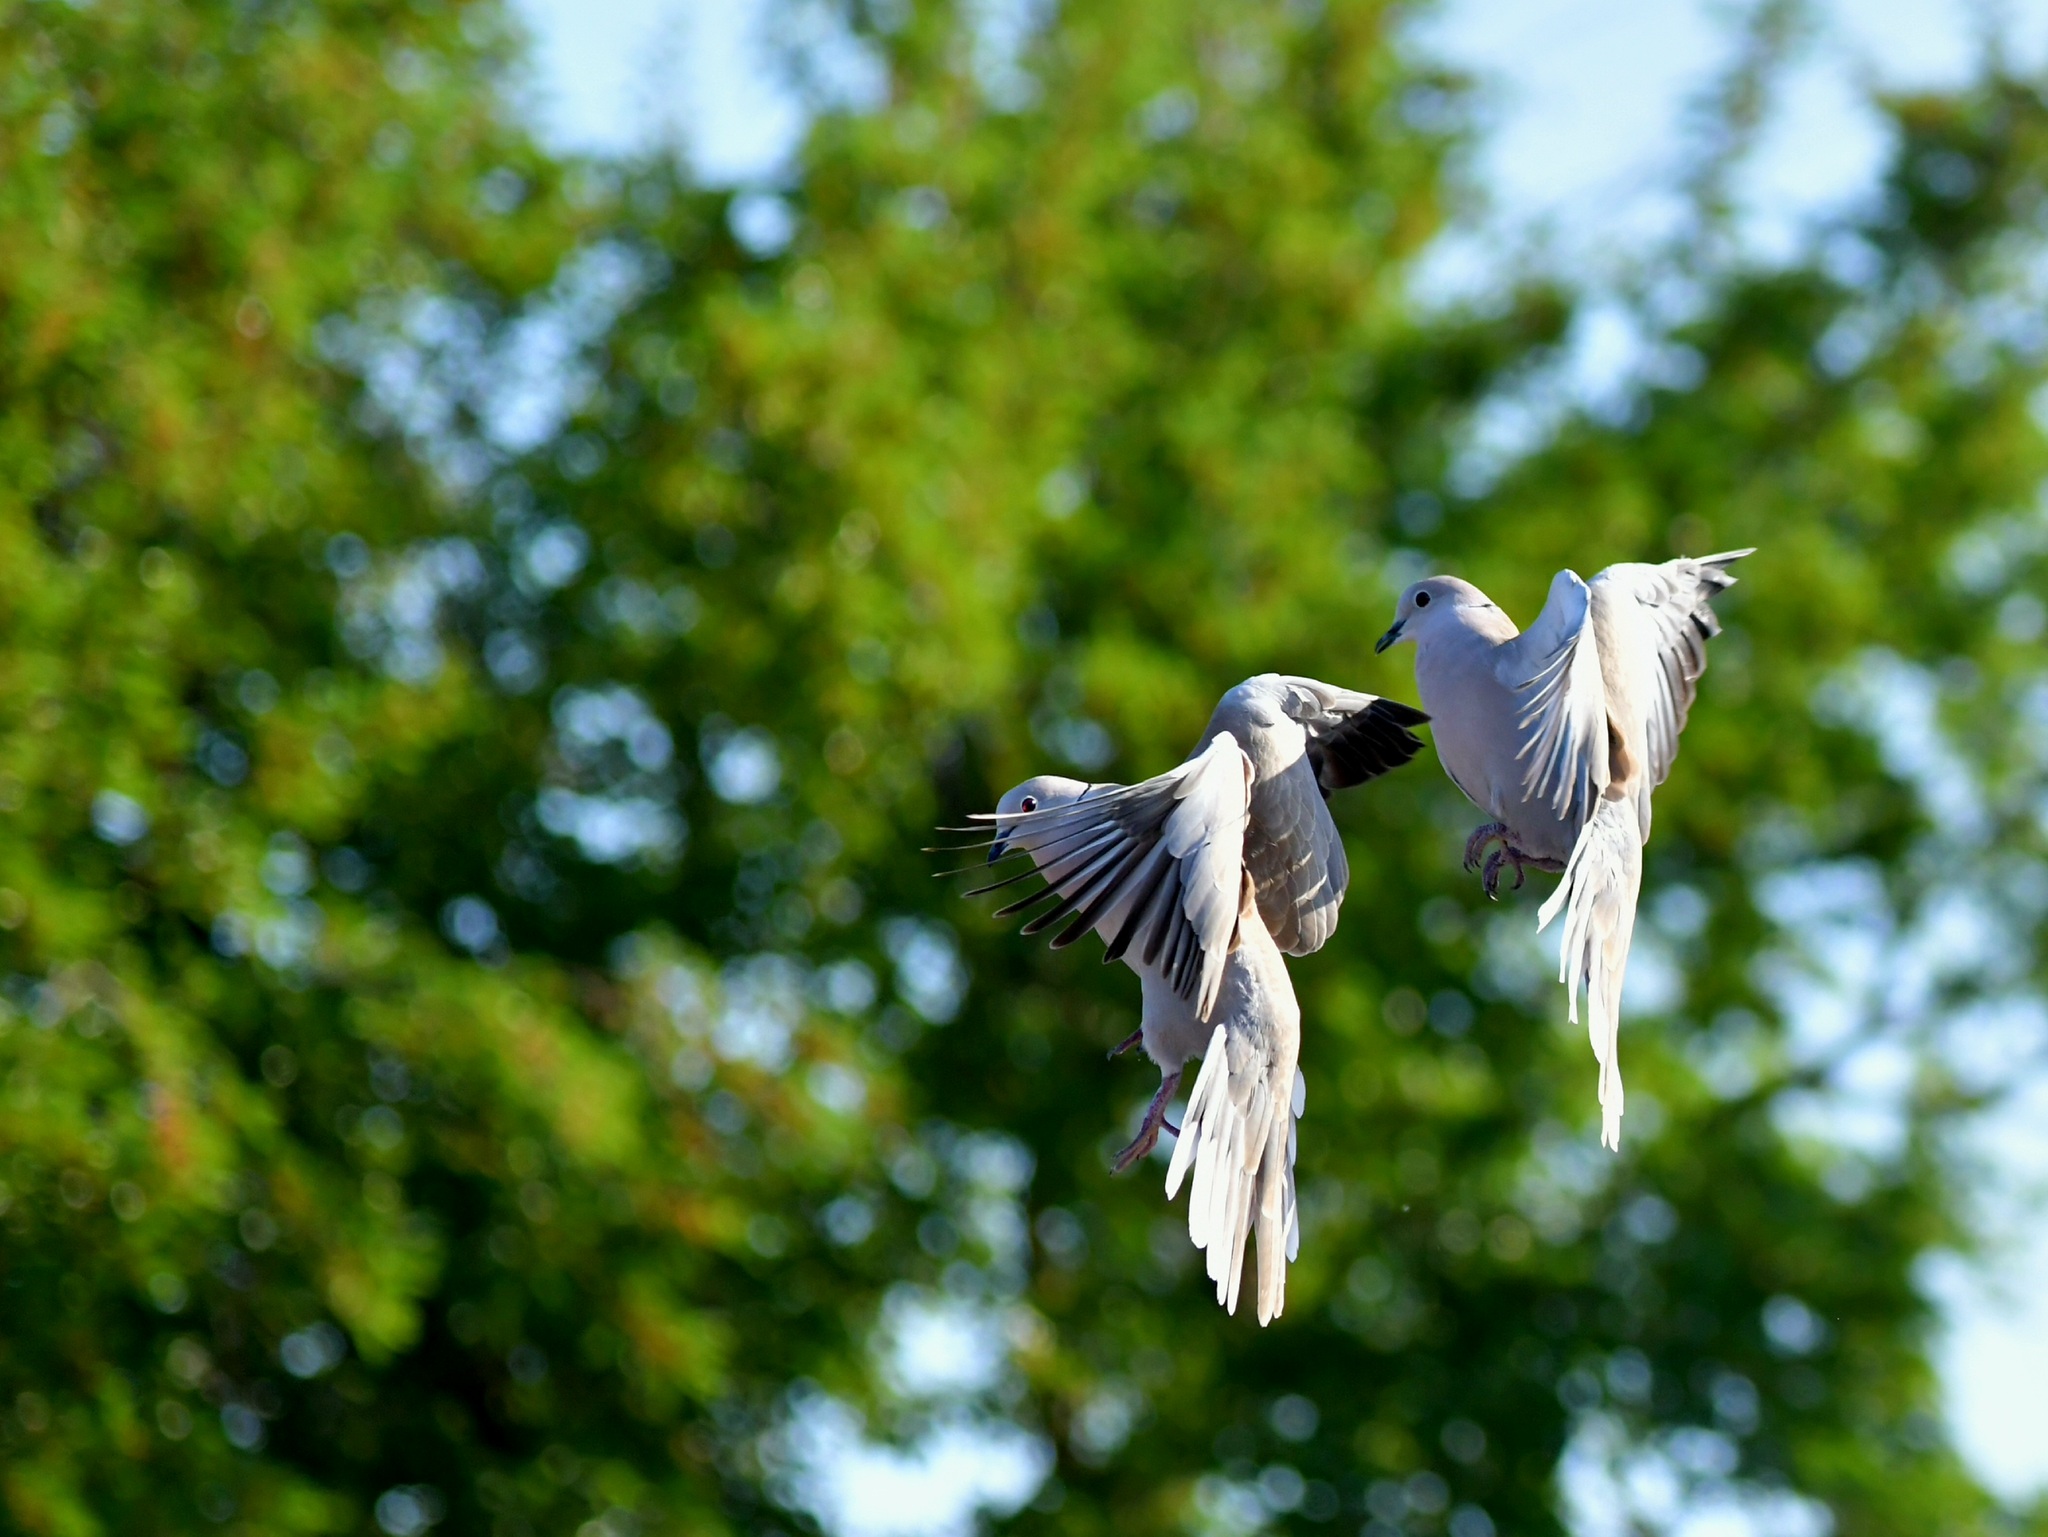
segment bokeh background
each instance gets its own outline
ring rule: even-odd
[[[523,0],[44,1],[1,15],[0,425],[0,1521],[21,1532],[953,1533],[1778,1534],[2048,1530],[2043,1255],[2048,569],[2048,12],[1904,5],[1315,0]],[[1405,580],[1452,568],[1528,617],[1556,568],[1755,543],[1657,822],[1629,1001],[1627,1146],[1600,1153],[1588,1049],[1564,1016],[1529,891],[1490,907],[1456,859],[1474,816],[1428,759],[1338,803],[1355,877],[1337,940],[1294,968],[1306,1015],[1302,1255],[1274,1329],[1217,1310],[1154,1166],[1108,1177],[1152,1078],[1101,1053],[1136,1024],[1128,975],[1008,935],[933,876],[920,845],[1032,769],[1137,778],[1180,756],[1224,686],[1273,667],[1412,698],[1406,653],[1370,653]]]

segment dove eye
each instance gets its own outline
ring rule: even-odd
[[[1027,813],[1035,811],[1037,807],[1037,797],[1026,795],[1021,802],[1021,810]]]
[[[1426,591],[1418,592],[1413,603],[1417,609],[1429,606],[1432,596]]]

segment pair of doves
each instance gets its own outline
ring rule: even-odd
[[[1306,1084],[1299,1067],[1300,1015],[1283,956],[1314,953],[1334,932],[1350,871],[1326,798],[1405,764],[1422,746],[1409,727],[1431,721],[1439,757],[1457,788],[1493,819],[1466,842],[1467,869],[1495,842],[1481,878],[1493,898],[1504,866],[1563,872],[1559,887],[1540,909],[1539,931],[1564,913],[1560,976],[1574,1023],[1585,991],[1606,1146],[1618,1149],[1623,1099],[1617,1052],[1619,1007],[1655,787],[1668,776],[1717,624],[1709,599],[1735,582],[1726,570],[1745,550],[1655,564],[1614,564],[1588,582],[1559,571],[1537,622],[1523,633],[1476,586],[1455,577],[1434,576],[1407,587],[1377,651],[1412,641],[1423,710],[1305,678],[1263,673],[1226,693],[1189,758],[1168,772],[1129,787],[1041,775],[1012,788],[980,822],[994,824],[988,862],[1026,853],[1033,866],[981,891],[1040,874],[1046,885],[997,913],[1008,917],[1053,900],[1023,926],[1032,935],[1062,923],[1055,948],[1093,930],[1141,978],[1141,1027],[1113,1055],[1140,1044],[1163,1076],[1136,1138],[1114,1161],[1119,1173],[1152,1150],[1163,1126],[1178,1136],[1165,1181],[1169,1201],[1191,1173],[1189,1229],[1222,1304],[1235,1313],[1248,1237],[1256,1240],[1256,1305],[1262,1326],[1284,1310],[1286,1268],[1300,1246],[1294,1163]],[[1180,1129],[1164,1121],[1188,1060],[1203,1059]]]

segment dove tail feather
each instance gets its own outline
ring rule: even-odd
[[[1256,1242],[1255,1284],[1258,1319],[1263,1326],[1283,1312],[1287,1266],[1299,1252],[1299,1218],[1294,1175],[1295,1123],[1304,1099],[1298,1072],[1282,1093],[1266,1081],[1256,1054],[1233,1071],[1226,1025],[1220,1022],[1212,1033],[1167,1172],[1165,1190],[1170,1201],[1190,1175],[1188,1219],[1190,1240],[1206,1254],[1205,1269],[1221,1305],[1234,1315],[1240,1293],[1248,1238]]]
[[[1618,1055],[1620,1001],[1636,912],[1641,875],[1641,832],[1633,795],[1601,799],[1579,835],[1559,885],[1539,912],[1539,932],[1562,912],[1564,916],[1560,956],[1560,981],[1567,987],[1569,1018],[1578,1023],[1580,991],[1586,991],[1587,1028],[1598,1064],[1603,1146],[1617,1150],[1624,1098]]]

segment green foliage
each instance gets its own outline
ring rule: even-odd
[[[787,196],[795,237],[768,256],[735,241],[728,203],[660,165],[557,165],[504,119],[511,36],[486,4],[101,4],[10,11],[0,278],[0,956],[7,1006],[0,1035],[0,1509],[20,1531],[762,1530],[810,1521],[801,1431],[829,1394],[887,1437],[968,1416],[1044,1434],[1058,1462],[1016,1529],[1085,1533],[1277,1526],[1527,1533],[1559,1528],[1558,1468],[1657,1453],[1704,1490],[1824,1500],[1842,1534],[2013,1529],[1962,1471],[1939,1428],[1916,1261],[1968,1241],[1952,1127],[1995,1086],[1947,1064],[1942,1031],[1976,1000],[2024,991],[2039,913],[2037,691],[2041,332],[2030,264],[2048,106],[2022,81],[1892,106],[1902,139],[1884,207],[1773,272],[1669,263],[1658,376],[1601,414],[1554,405],[1570,297],[1534,283],[1464,314],[1417,310],[1412,265],[1437,230],[1461,94],[1404,58],[1389,6],[1073,0],[1015,62],[978,63],[965,9],[935,3],[848,13],[891,85],[883,108],[822,117]],[[1155,1175],[1105,1172],[1151,1082],[1097,1055],[1136,1024],[1130,976],[1018,940],[933,880],[920,844],[1041,766],[1135,778],[1178,757],[1225,686],[1271,668],[1412,696],[1402,666],[1369,650],[1407,573],[1455,568],[1526,618],[1555,568],[1754,543],[1652,843],[1644,968],[1674,982],[1627,1030],[1632,1113],[1621,1158],[1597,1153],[1590,1056],[1563,1022],[1526,893],[1492,911],[1455,860],[1474,815],[1427,761],[1339,801],[1355,882],[1336,941],[1294,968],[1307,1019],[1303,1245],[1284,1319],[1266,1332],[1216,1309]],[[888,1369],[891,1334],[934,1307],[982,1322],[1003,1359],[949,1400]],[[1914,1048],[1893,1137],[1855,1148],[1817,1131],[1875,1039]],[[1869,977],[1847,1036],[1814,1051],[1798,984],[1870,942],[1919,981]],[[1974,895],[1983,957],[1925,964],[1944,903]],[[1488,459],[1489,426],[1516,412],[1562,422],[1532,455]]]

